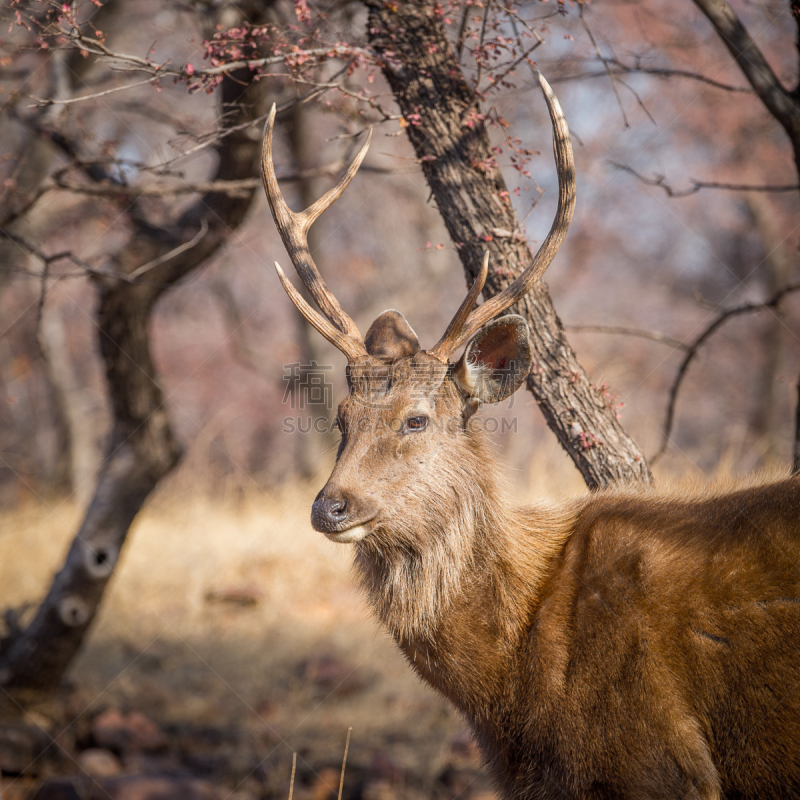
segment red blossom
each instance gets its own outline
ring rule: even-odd
[[[306,0],[294,0],[295,13],[299,22],[309,25],[311,24],[311,13]]]

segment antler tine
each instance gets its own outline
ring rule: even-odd
[[[488,272],[489,254],[487,250],[484,254],[481,269],[466,297],[448,326],[440,341],[429,351],[430,355],[443,361],[447,361],[448,357],[459,346],[451,343],[458,339],[462,329],[474,307],[479,295],[483,288]]]
[[[537,74],[549,111],[553,129],[554,151],[559,183],[559,197],[556,215],[548,235],[528,267],[509,286],[474,310],[458,332],[454,331],[437,344],[431,353],[441,360],[447,360],[452,353],[492,318],[507,309],[523,297],[546,270],[561,246],[573,216],[575,204],[575,174],[573,153],[567,123],[559,103],[546,79],[537,70]],[[452,322],[447,331],[454,326]]]
[[[337,330],[333,324],[310,306],[305,299],[289,280],[276,260],[275,265],[278,276],[287,294],[297,308],[308,322],[325,338],[344,353],[350,362],[354,361],[365,352],[351,338]]]
[[[322,197],[302,212],[295,213],[287,205],[280,190],[274,169],[272,150],[272,137],[277,107],[273,104],[265,126],[263,137],[261,166],[263,183],[272,214],[284,245],[297,272],[321,311],[327,325],[320,323],[321,317],[303,301],[305,305],[314,315],[313,319],[295,299],[302,296],[292,287],[294,294],[287,288],[288,280],[282,282],[290,297],[309,322],[330,341],[343,351],[352,362],[354,356],[367,354],[364,342],[355,324],[342,308],[320,274],[310,254],[307,238],[307,232],[313,222],[338,199],[354,176],[365,156],[371,137],[371,131],[364,145],[340,181]],[[332,339],[331,329],[338,332]]]

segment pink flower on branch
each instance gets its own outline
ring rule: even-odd
[[[309,25],[311,24],[311,13],[306,0],[294,0],[295,13],[299,22]]]

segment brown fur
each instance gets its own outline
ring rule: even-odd
[[[414,669],[464,713],[506,798],[800,798],[800,480],[795,478],[706,497],[671,497],[652,491],[598,493],[560,507],[513,508],[502,495],[490,449],[453,375],[422,352],[398,361],[350,365],[351,394],[338,409],[344,435],[336,467],[321,496],[346,496],[350,513],[370,531],[355,546],[355,569],[370,606],[392,633]],[[397,422],[424,412],[431,421],[423,433],[400,433]]]
[[[306,236],[309,224],[342,193],[366,153],[366,143],[340,183],[302,214],[291,213],[280,194],[271,159],[272,109],[265,131],[262,167],[269,204],[290,256],[322,314],[312,309],[278,268],[282,284],[304,317],[347,356],[350,395],[338,408],[343,438],[334,472],[314,504],[311,522],[331,539],[355,544],[355,567],[367,598],[417,671],[466,714],[505,798],[654,800],[678,798],[800,798],[800,477],[702,498],[643,492],[597,494],[557,509],[510,507],[497,484],[492,456],[473,414],[481,402],[498,400],[517,388],[531,366],[525,321],[512,315],[492,320],[522,297],[551,262],[568,228],[574,208],[574,166],[567,123],[547,82],[539,75],[552,120],[560,199],[551,231],[527,268],[501,292],[474,309],[487,273],[488,260],[440,341],[428,352],[420,352],[416,335],[399,312],[384,312],[363,339],[328,289],[310,258]],[[458,365],[445,363],[474,334]]]

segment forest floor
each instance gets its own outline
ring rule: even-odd
[[[414,675],[391,639],[372,618],[351,577],[349,547],[330,543],[309,527],[309,508],[322,481],[285,488],[280,494],[229,492],[204,493],[181,475],[162,486],[135,522],[94,624],[59,693],[47,698],[0,698],[0,800],[290,800],[335,800],[349,730],[350,737],[342,800],[494,800],[494,792],[465,724],[454,710]],[[59,567],[80,520],[80,512],[69,500],[23,502],[17,509],[0,513],[0,610],[28,607],[21,621],[30,617]],[[550,453],[538,474],[530,477],[530,496],[577,494],[584,491],[576,470]]]
[[[234,501],[216,500],[173,489],[161,492],[137,518],[94,625],[60,692],[52,698],[28,700],[24,710],[7,696],[0,724],[1,800],[63,800],[77,798],[128,800],[289,798],[293,758],[296,753],[294,800],[328,800],[337,796],[348,729],[352,728],[343,787],[343,800],[400,800],[408,798],[491,800],[494,794],[463,721],[444,701],[416,678],[387,634],[372,619],[351,578],[349,548],[330,543],[309,527],[309,510],[316,488],[296,487],[275,498],[261,494]],[[0,516],[0,608],[36,607],[65,554],[79,521],[79,511],[67,501],[29,504]]]

